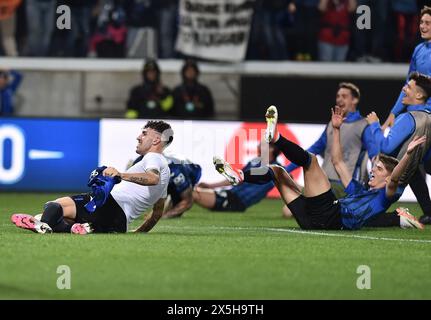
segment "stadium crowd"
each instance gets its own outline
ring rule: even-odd
[[[375,62],[387,61],[406,62],[419,38],[418,32],[419,8],[426,4],[424,0],[257,0],[254,3],[254,10],[246,60],[348,61]],[[133,57],[132,46],[138,35],[140,30],[144,30],[146,53],[149,57],[170,58],[182,58],[181,54],[175,51],[175,41],[178,28],[178,0],[2,0],[0,4],[1,53],[6,56],[67,57]],[[55,9],[62,4],[70,6],[72,23],[75,27],[70,30],[59,30],[55,25],[58,14]],[[357,16],[356,9],[363,5],[369,6],[372,14],[372,28],[368,30],[359,30],[356,26]]]

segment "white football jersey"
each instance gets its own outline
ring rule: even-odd
[[[116,184],[111,192],[112,196],[123,210],[127,218],[128,224],[135,219],[144,213],[148,208],[153,206],[160,198],[166,198],[170,175],[170,170],[166,159],[162,154],[150,152],[144,155],[143,159],[128,169],[125,173],[144,173],[152,169],[157,170],[160,174],[160,179],[159,184],[152,186],[143,186],[132,182],[122,181],[118,184]]]

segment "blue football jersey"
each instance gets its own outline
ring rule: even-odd
[[[103,172],[107,167],[105,166],[95,168],[91,173],[87,186],[91,187],[90,197],[91,200],[84,206],[88,212],[92,213],[99,207],[104,205],[109,195],[115,184],[120,183],[122,179],[118,176],[114,177],[107,176],[103,176]]]
[[[345,190],[347,196],[338,200],[341,206],[341,213],[342,223],[345,228],[353,230],[359,229],[364,225],[367,220],[376,215],[387,210],[391,204],[397,201],[403,193],[403,188],[398,187],[394,196],[389,200],[386,196],[386,189],[384,188],[369,190],[355,180],[353,178]]]
[[[172,157],[165,157],[168,161],[171,174],[168,187],[168,193],[171,197],[173,205],[175,205],[181,201],[181,194],[190,187],[193,188],[197,184],[201,177],[202,170],[200,166],[191,162],[187,160],[182,160]]]

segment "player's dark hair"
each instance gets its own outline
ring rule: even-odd
[[[424,100],[426,101],[430,96],[431,98],[431,79],[430,77],[425,75],[418,72],[412,72],[409,76],[409,80],[414,80],[416,84],[416,86],[418,86],[422,89],[424,96]]]
[[[355,84],[347,82],[343,82],[339,83],[339,89],[344,88],[350,90],[351,93],[354,98],[360,99],[360,91],[358,87]]]
[[[420,16],[421,19],[423,15],[428,14],[431,16],[431,7],[425,6],[421,9]]]
[[[168,123],[165,122],[160,120],[159,121],[149,120],[144,127],[144,129],[149,128],[150,128],[162,134],[162,139],[166,144],[166,146],[172,143],[173,139],[173,131],[171,127]]]
[[[399,162],[396,158],[380,153],[378,156],[378,160],[380,160],[388,171],[391,172],[392,172]]]

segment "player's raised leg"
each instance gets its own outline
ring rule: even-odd
[[[267,124],[267,128],[265,132],[265,141],[268,143],[278,140],[278,132],[277,128],[278,116],[278,111],[276,107],[272,105],[272,106],[268,107],[265,116]]]
[[[232,185],[236,185],[242,182],[243,180],[243,172],[240,170],[235,169],[227,162],[223,159],[217,156],[213,156],[213,163],[215,167],[215,169],[229,181]]]
[[[288,204],[298,198],[301,194],[301,190],[299,186],[286,171],[283,167],[276,165],[270,165],[270,170],[272,171],[274,179],[273,180],[275,185],[279,191],[285,203]]]
[[[214,191],[215,190],[210,189],[210,190],[198,187],[193,190],[192,196],[193,194],[193,201],[195,202],[201,206],[208,209],[212,209],[215,207],[216,201],[216,195]]]
[[[278,147],[289,160],[299,166],[302,166],[304,170],[304,195],[307,197],[313,197],[328,191],[330,188],[330,184],[326,175],[319,165],[316,157],[298,145],[288,140],[278,133],[276,129],[277,125],[278,112],[275,106],[270,106],[267,110],[265,117],[266,117],[267,127],[265,137],[272,137],[275,145]]]
[[[304,188],[303,192],[305,197],[312,197],[317,196],[326,192],[330,190],[331,186],[328,178],[326,174],[320,166],[315,155],[311,155],[311,161],[310,165],[306,168],[304,168]]]

